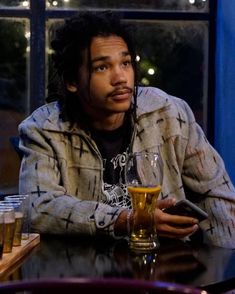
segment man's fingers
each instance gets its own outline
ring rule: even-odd
[[[176,199],[174,198],[169,198],[162,200],[158,200],[157,203],[157,208],[162,209],[170,207],[174,205],[175,205],[176,201]]]
[[[188,227],[194,225],[194,224],[198,224],[198,220],[192,217],[185,216],[173,215],[166,213],[163,211],[157,208],[155,211],[156,222],[159,223],[164,224],[168,224],[174,226],[181,226]]]
[[[178,238],[183,238],[187,236],[191,235],[197,231],[199,227],[197,224],[187,227],[175,227],[165,224],[158,224],[157,227],[158,234],[163,237]]]
[[[172,238],[176,238],[180,239],[191,235],[197,231],[199,227],[198,224],[198,220],[194,218],[190,217],[176,215],[172,215],[165,212],[158,208],[155,209],[156,226],[157,232],[160,236],[165,237]],[[163,204],[166,205],[166,202]]]

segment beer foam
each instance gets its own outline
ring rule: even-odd
[[[15,222],[14,219],[13,220],[11,216],[6,216],[4,219],[4,223],[6,224],[10,224]]]
[[[15,212],[15,218],[23,218],[23,213],[21,212]]]

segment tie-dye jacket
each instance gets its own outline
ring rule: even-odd
[[[60,119],[59,107],[57,102],[52,102],[39,108],[19,125],[20,140],[20,148],[25,153],[21,164],[19,190],[20,193],[30,193],[32,201],[32,229],[42,233],[65,234],[108,234],[114,237],[114,224],[123,207],[112,207],[104,203],[102,159],[96,145],[87,132]],[[194,195],[194,201],[209,214],[209,218],[201,223],[200,226],[204,234],[205,242],[224,247],[235,248],[235,190],[226,172],[222,159],[208,142],[203,132],[195,120],[193,113],[185,101],[171,96],[156,88],[139,88],[137,115],[137,121],[133,127],[132,150],[137,151],[145,150],[154,151],[160,151],[164,162],[163,181],[161,198],[174,197],[179,200],[186,197],[186,191],[191,190]]]

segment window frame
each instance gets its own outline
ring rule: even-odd
[[[30,8],[22,8],[20,9],[12,7],[0,7],[0,17],[15,18],[25,18],[29,20],[30,26],[30,43],[29,66],[29,76],[28,111],[30,113],[38,107],[45,103],[46,83],[46,54],[45,50],[46,46],[46,22],[51,19],[63,19],[71,16],[76,13],[79,9],[62,9],[46,9],[46,0],[30,0]],[[118,9],[123,15],[125,19],[134,20],[162,20],[169,21],[173,20],[186,21],[190,20],[197,21],[208,21],[209,33],[209,38],[208,42],[209,46],[208,50],[208,86],[207,95],[208,99],[205,109],[207,117],[206,130],[207,137],[212,144],[214,143],[215,107],[215,60],[216,28],[216,18],[217,0],[209,0],[209,12],[192,12],[170,11],[160,11],[140,10],[142,11],[127,9]]]

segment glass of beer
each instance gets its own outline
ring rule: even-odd
[[[13,242],[13,246],[19,246],[21,245],[22,233],[23,222],[24,212],[23,203],[22,201],[12,200],[3,200],[5,201],[0,201],[0,206],[3,205],[11,207],[14,209],[15,217],[14,235]]]
[[[0,260],[2,257],[3,253],[4,237],[4,212],[1,212],[0,210]]]
[[[15,215],[14,208],[9,206],[1,205],[0,208],[0,213],[3,213],[4,217],[4,236],[3,249],[3,253],[8,253],[12,252],[13,242],[14,237],[15,221]]]
[[[31,215],[30,202],[30,198],[28,194],[16,194],[14,195],[8,195],[4,197],[4,200],[9,201],[21,201],[23,204],[23,219],[22,236],[22,240],[25,240],[29,238],[30,231]]]
[[[129,194],[131,198],[133,212],[132,216],[132,220],[130,228],[129,244],[131,249],[134,251],[147,252],[157,249],[159,244],[156,233],[155,211],[157,200],[161,190],[163,168],[163,164],[159,153],[143,151],[129,154],[125,168],[125,179]]]

